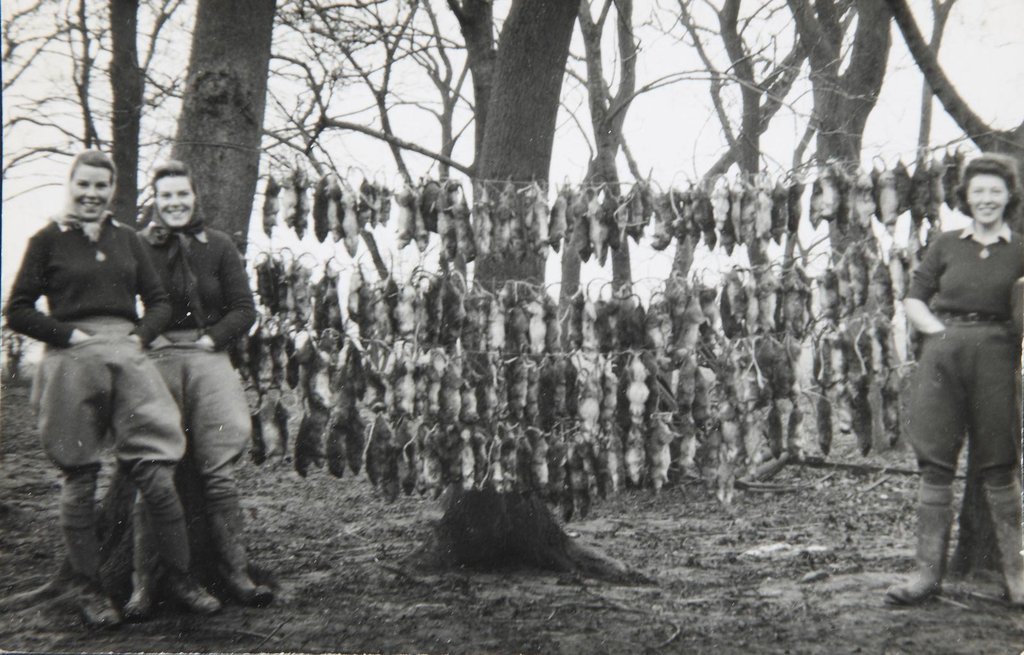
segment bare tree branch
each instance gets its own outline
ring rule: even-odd
[[[399,148],[413,152],[444,163],[453,168],[469,176],[473,174],[471,168],[438,153],[432,152],[417,144],[399,138],[392,134],[367,127],[361,124],[329,118],[324,118],[323,123],[325,127],[353,131],[377,138]]]
[[[1024,135],[1024,121],[1015,130],[1008,132],[999,132],[991,127],[975,113],[957,91],[940,66],[935,55],[926,44],[920,32],[905,0],[886,0],[889,7],[919,68],[947,112],[981,150],[1000,150],[1014,146],[1014,133]]]

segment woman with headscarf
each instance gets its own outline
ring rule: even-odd
[[[156,169],[152,181],[154,208],[150,225],[139,235],[170,295],[171,320],[149,353],[181,410],[188,449],[201,479],[208,531],[219,558],[219,568],[228,591],[243,604],[260,607],[271,602],[274,594],[265,586],[255,584],[249,576],[246,552],[242,538],[243,522],[234,468],[250,437],[251,419],[244,389],[225,349],[249,330],[257,314],[241,256],[228,235],[205,225],[197,205],[195,187],[188,167],[180,161],[170,161]],[[124,612],[132,618],[142,618],[152,610],[151,581],[146,575],[147,545],[138,544],[133,594]]]
[[[95,512],[95,495],[103,448],[110,445],[120,467],[137,488],[152,520],[162,558],[168,564],[168,590],[193,611],[206,614],[220,610],[220,603],[199,586],[189,575],[190,555],[183,511],[173,481],[174,468],[186,449],[178,410],[159,373],[142,350],[164,327],[171,316],[168,297],[134,230],[115,221],[107,210],[117,177],[113,161],[102,152],[90,149],[76,156],[70,167],[65,210],[31,238],[4,310],[9,328],[47,344],[38,370],[32,394],[44,451],[63,473],[59,519],[80,611],[87,625],[112,628],[122,617],[99,581],[100,553]],[[42,295],[48,300],[48,313],[39,312],[35,304]],[[136,313],[136,297],[141,297],[146,313],[140,318]]]
[[[917,572],[906,583],[888,588],[886,601],[896,604],[916,604],[940,592],[952,519],[952,484],[965,433],[972,459],[980,471],[993,518],[1007,596],[1011,606],[1024,607],[1024,560],[1021,553],[1021,444],[1019,399],[1015,398],[1015,368],[1020,365],[1020,334],[1013,328],[1020,302],[1012,300],[1013,289],[1020,293],[1019,279],[1024,278],[1024,243],[1007,222],[1022,200],[1014,161],[1002,155],[982,155],[967,164],[957,194],[962,211],[973,220],[965,229],[945,232],[933,240],[914,276],[905,304],[907,318],[924,337],[912,398],[910,437],[921,471],[918,505]]]

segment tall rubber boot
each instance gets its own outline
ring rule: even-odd
[[[133,554],[132,593],[123,610],[123,617],[129,621],[140,621],[150,617],[154,602],[153,596],[157,573],[157,547],[153,540],[151,527],[142,502],[136,501],[133,513]]]
[[[952,515],[952,486],[935,486],[922,481],[919,490],[916,561],[918,568],[908,581],[900,585],[894,585],[887,590],[885,599],[888,604],[899,605],[908,605],[920,603],[939,593],[944,572]]]
[[[244,605],[256,607],[265,607],[273,601],[274,593],[268,586],[254,584],[248,573],[248,561],[242,537],[243,519],[239,505],[235,501],[220,510],[210,512],[208,520],[211,538],[221,560],[219,570],[229,591],[234,598]]]
[[[1020,481],[1015,480],[1009,486],[996,488],[986,486],[986,490],[994,525],[1009,604],[1017,608],[1024,608],[1024,556],[1022,556],[1022,514]]]

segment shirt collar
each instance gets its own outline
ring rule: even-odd
[[[1012,232],[1008,224],[1004,222],[1001,228],[996,234],[996,241],[1002,240],[1008,243],[1012,241]],[[972,222],[960,231],[960,238],[965,239],[969,238],[980,243]]]

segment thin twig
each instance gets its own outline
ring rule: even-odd
[[[969,606],[954,600],[947,598],[943,596],[936,596],[937,600],[962,609],[967,610],[971,609]]]
[[[429,586],[428,583],[414,576],[400,567],[377,560],[375,563],[386,570],[391,572],[408,581],[425,586]]]
[[[812,468],[832,468],[867,473],[885,473],[905,475],[919,475],[919,471],[917,470],[894,467],[863,464],[855,464],[835,462],[830,462],[820,458],[806,458],[799,463],[805,466]],[[959,474],[955,477],[959,479],[964,479],[964,474]]]
[[[738,489],[755,492],[774,492],[779,493],[801,491],[813,488],[811,485],[784,485],[775,483],[759,482],[740,479],[735,481],[734,486]]]
[[[283,621],[254,648],[254,650],[258,652],[262,647],[268,641],[279,631],[288,623],[289,623],[291,619],[287,619]]]
[[[883,474],[879,479],[874,482],[863,489],[862,492],[869,492],[888,480],[888,474]]]
[[[837,475],[837,471],[831,471],[816,482],[815,485],[820,485],[829,480]]]
[[[680,626],[670,622],[667,623],[673,628],[673,632],[669,638],[655,646],[656,650],[662,648],[668,645],[674,641],[680,634],[681,630]]]

